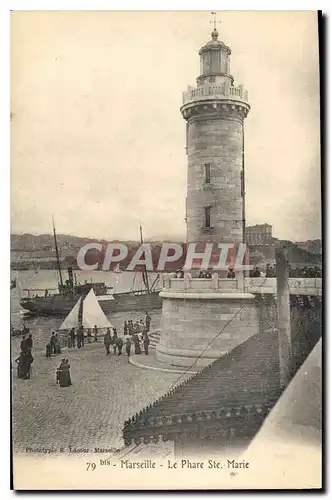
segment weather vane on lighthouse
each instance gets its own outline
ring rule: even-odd
[[[213,23],[214,30],[216,30],[216,25],[217,23],[221,23],[220,19],[218,22],[217,19],[217,13],[215,12],[211,12],[212,17],[213,15],[213,20],[211,21],[210,22],[211,25]]]

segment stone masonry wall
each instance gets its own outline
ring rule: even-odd
[[[238,243],[243,241],[243,199],[241,185],[242,155],[243,144],[242,129],[242,123],[232,117],[209,117],[189,120],[188,127],[188,145],[187,228],[187,241],[212,241]],[[211,206],[211,222],[212,230],[204,230],[204,208],[207,204]],[[205,185],[205,170],[204,163],[211,162],[211,178],[210,185]]]
[[[157,359],[178,366],[190,366],[208,345],[210,341],[214,340],[194,367],[203,366],[232,349],[259,331],[258,313],[254,299],[205,299],[203,296],[201,300],[163,298],[163,304],[160,343],[157,348]],[[221,335],[217,334],[225,327]]]

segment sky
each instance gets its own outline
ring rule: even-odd
[[[209,39],[212,28],[210,12],[164,12],[66,11],[22,12],[11,13],[11,229],[13,233],[50,233],[52,213],[59,233],[107,239],[138,239],[140,222],[146,238],[185,239],[185,208],[187,165],[185,150],[185,122],[181,116],[182,92],[195,83],[200,70],[198,51]],[[272,225],[274,237],[296,241],[319,238],[321,234],[319,76],[317,21],[315,12],[227,12],[218,12],[220,39],[231,48],[231,72],[237,85],[242,83],[248,91],[251,110],[245,122],[246,215],[247,225],[267,222]]]

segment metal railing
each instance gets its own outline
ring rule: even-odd
[[[243,291],[250,293],[257,293],[257,290],[264,294],[276,294],[277,289],[276,278],[268,278],[264,277],[252,278],[219,278],[217,274],[212,274],[211,279],[196,278],[192,278],[190,274],[186,273],[184,278],[178,278],[166,275],[164,278],[163,289],[177,292],[189,291],[196,292],[209,292],[213,291],[231,293],[237,293]],[[322,278],[289,278],[288,281],[291,295],[309,295],[322,296]]]
[[[205,83],[205,84],[196,88],[194,87],[189,87],[187,91],[183,93],[183,104],[185,104],[192,101],[201,100],[212,98],[217,98],[232,99],[237,100],[248,101],[248,93],[243,87],[243,85],[235,86],[225,85],[227,84],[218,85]]]

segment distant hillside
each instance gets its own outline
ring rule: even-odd
[[[280,247],[284,248],[286,252],[286,256],[290,264],[296,266],[300,266],[321,265],[322,261],[322,256],[318,253],[312,253],[300,247],[296,244],[290,241],[284,240],[278,240],[274,239],[274,244],[270,246],[266,246],[260,245],[250,246],[250,254],[255,253],[257,260],[260,253],[260,262],[271,262],[275,260],[275,247]]]
[[[48,250],[54,249],[54,240],[53,235],[49,234],[34,235],[32,234],[26,233],[21,235],[13,234],[11,236],[11,250],[21,251],[25,251]],[[61,234],[57,235],[58,243],[60,247],[77,249],[85,244],[96,240],[92,239],[73,236]]]
[[[316,254],[321,254],[322,252],[322,242],[319,238],[314,240],[309,240],[305,241],[295,242],[298,247],[303,249],[311,253]]]
[[[56,264],[54,242],[53,235],[49,234],[35,235],[27,233],[19,235],[11,234],[11,263],[13,268],[28,268],[31,264],[40,266],[42,268],[54,267]],[[306,266],[321,264],[321,244],[320,240],[310,240],[306,242],[294,243],[290,241],[274,239],[272,245],[258,245],[250,246],[250,253],[253,257],[256,263],[263,265],[268,262],[274,262],[275,256],[275,247],[280,246],[284,247],[287,252],[287,258],[292,265],[301,266],[308,265]],[[76,257],[79,249],[88,243],[95,242],[106,244],[107,240],[79,237],[62,234],[57,235],[59,247],[60,259],[68,264],[76,265]],[[123,241],[130,249],[129,254],[135,251],[139,243],[138,241]],[[152,241],[154,248],[161,247],[162,241]],[[317,251],[320,247],[320,252],[312,252],[306,249],[311,248]],[[173,242],[182,244],[178,240]],[[121,240],[112,240],[115,242]],[[167,241],[173,241],[169,239]]]
[[[52,234],[47,234],[35,235],[28,233],[22,234],[11,234],[11,251],[25,251],[23,252],[45,250],[47,251],[54,249],[54,238]],[[96,242],[106,243],[111,241],[114,242],[120,241],[129,245],[137,244],[140,240],[126,240],[126,241],[118,239],[109,240],[94,238],[80,237],[63,234],[57,234],[57,240],[60,248],[69,249],[78,249],[87,243]],[[158,241],[146,238],[145,242],[163,243]],[[172,241],[176,242],[178,239],[167,238],[165,241]]]

